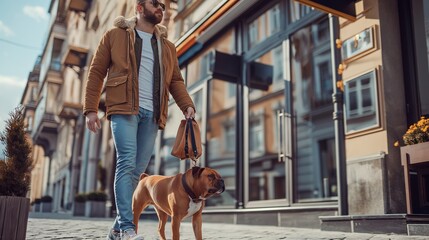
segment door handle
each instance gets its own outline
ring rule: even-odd
[[[283,125],[284,117],[284,110],[277,110],[277,128],[278,134],[276,134],[277,138],[277,148],[278,158],[278,162],[282,162],[285,160],[283,160],[285,156],[284,151],[283,153],[284,149],[283,142],[284,138],[282,129]]]
[[[292,144],[291,139],[292,141],[292,135],[291,131],[292,129],[291,125],[292,121],[292,115],[288,113],[284,113],[283,116],[284,122],[284,126],[285,130],[283,134],[285,140],[284,141],[284,147],[285,157],[289,159],[292,159]]]

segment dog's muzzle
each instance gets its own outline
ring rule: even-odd
[[[211,194],[220,194],[225,191],[225,186],[224,181],[223,179],[219,179],[215,184],[213,188],[210,188],[208,192]]]

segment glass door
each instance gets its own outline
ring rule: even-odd
[[[288,83],[286,75],[286,54],[288,47],[288,41],[271,49],[247,64],[248,72],[248,91],[247,96],[248,100],[247,117],[247,130],[245,139],[248,139],[247,144],[247,182],[248,186],[246,187],[247,207],[260,206],[260,205],[281,206],[289,205],[289,196],[288,192],[290,181],[289,165],[292,158],[292,153],[290,143],[290,134],[286,134],[290,129],[290,115],[287,113],[285,93],[288,89]]]
[[[299,203],[332,200],[336,199],[337,190],[335,156],[333,111],[332,96],[333,89],[332,78],[331,56],[328,19],[325,18],[300,29],[290,36],[290,61],[292,93],[293,99],[291,112],[292,118],[294,163],[293,170],[294,174],[293,191],[294,201]]]

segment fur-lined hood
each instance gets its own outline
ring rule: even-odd
[[[136,16],[129,18],[128,19],[123,16],[118,16],[114,21],[114,26],[120,28],[126,29],[129,28],[134,29],[136,25],[137,21],[137,17]],[[167,29],[165,26],[158,24],[155,27],[155,34],[161,38],[167,38],[168,34],[167,33]]]

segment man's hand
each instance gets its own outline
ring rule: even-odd
[[[190,107],[188,107],[185,113],[185,118],[187,119],[191,118],[195,118],[195,113],[194,108]]]
[[[101,125],[100,120],[97,115],[97,113],[93,112],[88,112],[86,116],[86,120],[87,128],[91,131],[95,133],[97,133],[97,130],[101,128]]]

